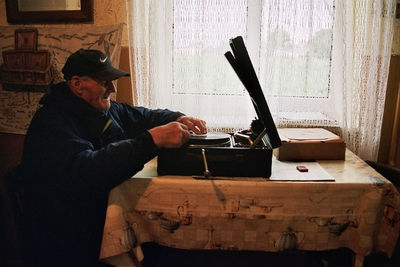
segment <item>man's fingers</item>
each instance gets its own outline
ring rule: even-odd
[[[191,130],[196,134],[203,134],[207,133],[206,122],[203,120],[201,120],[196,118],[185,116],[179,117],[177,121],[186,125],[187,125],[190,130]]]

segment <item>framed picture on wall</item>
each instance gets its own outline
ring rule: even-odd
[[[10,23],[22,23],[26,24],[31,23],[65,23],[88,22],[93,21],[93,0],[55,0],[51,1],[45,0],[38,0],[34,1],[28,0],[6,0],[6,7],[7,21]]]

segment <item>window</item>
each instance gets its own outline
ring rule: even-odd
[[[158,48],[153,57],[164,57],[163,63],[168,65],[163,75],[171,75],[166,80],[169,84],[164,84],[152,93],[152,105],[181,110],[186,113],[205,118],[212,128],[240,128],[247,127],[255,115],[247,92],[225,58],[224,53],[229,50],[229,39],[240,35],[244,38],[262,87],[275,119],[281,123],[298,123],[307,118],[307,124],[312,120],[317,124],[337,125],[337,118],[331,116],[332,110],[324,112],[332,98],[330,82],[334,11],[334,1],[311,1],[307,0],[297,1],[267,0],[261,1],[233,0],[173,0],[169,6],[172,10],[170,17],[163,17],[165,23],[157,22],[163,28],[157,33],[165,35],[167,40],[171,38],[171,52],[164,52],[170,45],[166,42],[164,48]],[[171,88],[166,94],[166,86]]]
[[[227,64],[224,54],[229,47],[228,44],[229,39],[238,35],[246,35],[247,21],[247,0],[233,1],[193,1],[175,0],[173,4],[173,47],[174,51],[173,58],[173,92],[179,94],[216,95],[244,95],[244,89]]]
[[[244,39],[277,127],[296,126],[311,126],[334,127],[354,152],[372,160],[377,154],[391,49],[396,0],[211,0],[189,0],[139,1],[127,0],[129,17],[127,26],[131,27],[133,66],[135,73],[135,96],[138,104],[155,108],[168,108],[205,119],[210,130],[230,131],[247,127],[256,115],[248,94],[224,56],[225,52],[230,50],[229,39],[241,35]]]

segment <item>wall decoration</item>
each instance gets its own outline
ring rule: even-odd
[[[16,29],[15,32],[15,48],[16,50],[20,50],[35,51],[37,48],[37,39],[38,33],[37,29]]]
[[[50,55],[50,65],[54,69],[53,78],[53,83],[57,83],[63,80],[61,70],[68,56],[74,52],[81,48],[90,49],[98,49],[104,51],[110,58],[114,66],[119,66],[123,24],[118,25],[100,26],[73,28],[37,28],[38,32],[38,37],[37,50],[48,50]],[[27,129],[34,114],[39,106],[39,101],[43,95],[43,92],[26,92],[6,91],[1,85],[0,90],[0,132],[6,133],[25,134]],[[8,50],[13,50],[15,46],[15,30],[20,29],[29,29],[29,28],[5,26],[0,28],[0,52]],[[0,65],[4,63],[1,57]]]
[[[4,90],[15,91],[47,92],[52,84],[53,78],[53,72],[50,63],[50,54],[48,50],[36,50],[37,46],[37,39],[38,33],[37,29],[15,29],[15,49],[7,50],[2,52],[3,60],[0,71],[0,81],[2,84]]]

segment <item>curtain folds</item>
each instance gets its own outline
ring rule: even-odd
[[[150,0],[143,1],[127,0],[128,24],[128,34],[130,42],[131,66],[134,76],[132,85],[135,104],[155,108],[168,108],[205,119],[212,130],[229,131],[247,127],[255,115],[250,99],[223,56],[224,52],[230,50],[228,39],[240,35],[244,36],[251,57],[275,121],[277,127],[325,127],[336,130],[344,139],[348,148],[365,160],[376,160],[379,144],[393,34],[395,0],[337,0],[317,1],[260,0],[256,1],[236,0],[185,1],[173,0],[158,1]]]
[[[337,79],[343,91],[343,110],[341,128],[343,138],[347,142],[347,147],[363,159],[368,160],[376,160],[378,153],[382,121],[390,62],[393,33],[393,25],[395,6],[395,1],[355,0],[348,6],[340,2],[337,8],[346,27],[342,28],[343,43],[340,48],[345,58],[342,75]]]

